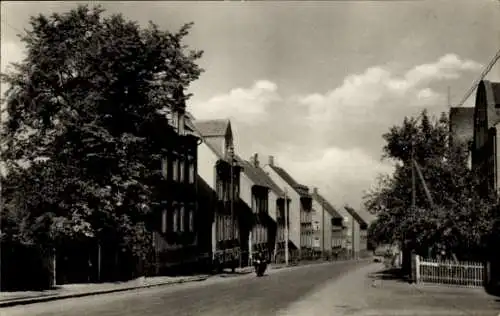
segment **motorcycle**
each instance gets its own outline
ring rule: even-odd
[[[256,258],[254,261],[255,272],[257,276],[258,277],[262,277],[264,274],[267,268],[267,262],[265,259],[261,258]]]

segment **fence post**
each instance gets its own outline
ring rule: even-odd
[[[420,282],[420,257],[419,255],[415,255],[415,282],[418,283]]]
[[[413,282],[418,283],[420,280],[419,265],[420,267],[420,260],[418,255],[414,253],[412,253],[411,256],[411,279]]]

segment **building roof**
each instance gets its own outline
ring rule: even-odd
[[[309,193],[309,190],[307,186],[300,184],[286,171],[283,168],[272,165],[268,165],[286,182],[302,197],[307,197],[305,198],[311,197]]]
[[[452,142],[458,145],[459,143],[466,144],[473,140],[474,124],[474,107],[451,107],[449,115],[450,132],[451,134]]]
[[[498,113],[497,109],[500,105],[500,83],[496,82],[492,82],[487,80],[482,80],[478,85],[476,93],[476,100],[475,107],[476,111],[475,115],[477,115],[478,105],[482,103],[486,103],[487,115],[487,125],[488,129],[496,124],[500,121],[500,113]]]
[[[259,167],[255,167],[252,162],[245,160],[238,156],[235,157],[237,161],[243,168],[243,172],[249,177],[252,182],[256,185],[267,187],[273,191],[277,195],[281,197],[285,195],[283,191],[269,176],[263,169]]]
[[[358,222],[360,223],[360,225],[368,226],[369,224],[369,222],[360,216],[360,214],[350,206],[344,206],[344,207],[349,214]]]
[[[269,187],[269,185],[265,178],[259,173],[258,169],[253,166],[253,164],[248,161],[244,160],[241,157],[237,156],[235,157],[238,163],[243,167],[243,171],[254,184],[255,185],[266,187]]]
[[[219,144],[213,137],[224,137],[230,128],[230,121],[226,119],[206,120],[194,120],[193,116],[189,112],[189,119],[190,125],[207,146],[215,153],[218,158],[225,161],[229,161],[222,151]]]
[[[332,217],[337,218],[342,218],[341,214],[340,216],[339,214],[333,205],[328,202],[322,195],[316,192],[312,192],[314,193],[311,193],[311,197],[323,206],[324,208]]]
[[[204,137],[224,137],[230,127],[230,123],[229,119],[215,119],[213,120],[195,120],[194,125],[197,131]]]

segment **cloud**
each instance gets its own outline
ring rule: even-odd
[[[375,158],[361,149],[342,149],[334,147],[324,148],[311,149],[304,158],[305,148],[295,148],[289,151],[276,153],[276,163],[284,167],[291,172],[292,176],[302,183],[311,187],[317,187],[326,194],[334,204],[341,205],[346,202],[357,203],[353,201],[359,201],[361,191],[368,189],[376,177],[381,173],[387,173],[392,172],[393,167],[390,163],[382,162],[377,158]]]
[[[209,119],[227,117],[232,119],[241,123],[253,125],[261,123],[266,120],[269,107],[274,103],[280,101],[281,98],[277,92],[277,84],[266,80],[259,80],[254,83],[252,87],[248,88],[237,88],[232,90],[226,94],[216,95],[206,102],[193,104],[190,109],[197,118],[204,119]]]
[[[358,206],[365,190],[369,189],[380,173],[390,173],[394,166],[380,160],[383,141],[381,135],[387,131],[391,125],[400,123],[404,116],[413,115],[424,107],[446,109],[445,97],[439,86],[439,82],[459,79],[466,72],[478,71],[482,66],[475,61],[462,59],[453,54],[448,54],[433,62],[418,65],[399,73],[387,66],[372,66],[359,73],[347,76],[340,85],[323,93],[284,96],[275,84],[266,80],[259,81],[249,88],[237,88],[198,104],[192,110],[196,118],[211,118],[230,117],[234,120],[233,128],[238,140],[237,149],[244,158],[257,151],[261,157],[274,154],[277,163],[285,168],[300,182],[311,187],[316,186],[336,205],[347,203]]]

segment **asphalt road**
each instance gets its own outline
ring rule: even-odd
[[[306,295],[313,292],[328,282],[333,282],[340,276],[348,272],[366,265],[366,262],[353,262],[331,263],[271,271],[268,275],[258,278],[253,274],[243,276],[222,278],[215,277],[203,282],[153,288],[134,291],[64,300],[0,309],[0,316],[37,315],[55,316],[62,315],[88,315],[111,316],[146,315],[150,316],[183,315],[227,316],[232,315],[242,316],[247,315],[276,315],[287,308],[291,304],[301,301]]]

